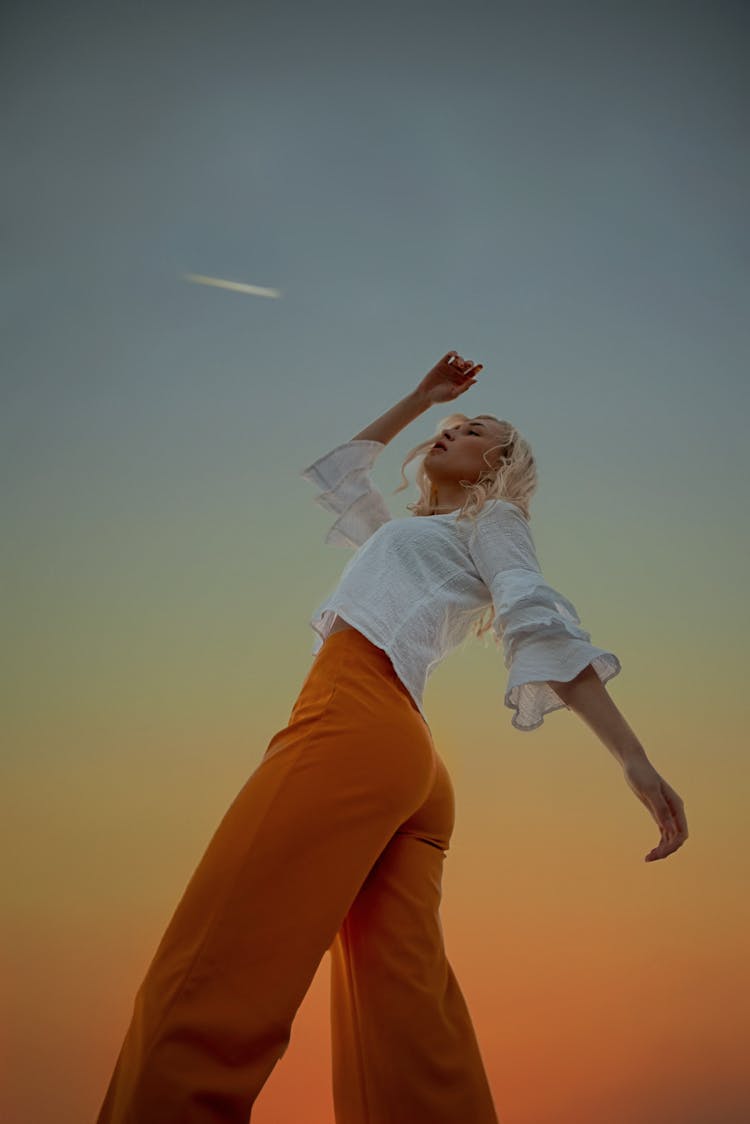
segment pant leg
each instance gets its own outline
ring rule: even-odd
[[[435,782],[424,804],[400,827],[374,865],[350,909],[331,949],[331,1004],[334,1107],[337,1124],[496,1124],[498,1118],[466,1002],[445,952],[439,911],[444,859],[454,824],[454,792],[444,763],[439,757]]]
[[[133,1014],[96,1124],[246,1124],[258,1094],[288,1044],[294,1016],[365,878],[396,830],[423,803],[433,783],[436,764],[426,725],[384,653],[353,629],[331,635],[315,658],[286,727],[273,736],[261,761],[226,812],[188,884],[137,993]]]

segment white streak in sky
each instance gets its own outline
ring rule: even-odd
[[[183,279],[196,283],[208,285],[245,293],[272,298],[278,298],[282,295],[280,290],[225,280],[197,274],[188,273],[183,275]]]

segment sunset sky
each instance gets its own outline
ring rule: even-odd
[[[312,659],[311,613],[332,589],[351,552],[322,542],[332,521],[299,471],[402,399],[449,348],[485,367],[457,409],[509,418],[532,444],[540,472],[531,525],[545,579],[573,601],[594,643],[618,654],[623,672],[607,687],[659,771],[685,801],[691,838],[664,862],[643,862],[660,833],[607,750],[571,711],[554,712],[531,734],[512,729],[501,652],[477,641],[447,659],[427,683],[424,709],[456,790],[456,828],[445,865],[442,915],[447,951],[472,1013],[502,1124],[745,1124],[750,1117],[748,943],[748,635],[750,324],[749,8],[740,2],[478,2],[82,4],[6,6],[2,31],[3,219],[0,438],[3,488],[5,895],[0,1113],[5,1124],[83,1124],[97,1115],[131,1012],[134,994],[186,883],[220,818],[288,715]],[[332,1124],[327,954],[295,1021],[291,1041],[253,1109],[253,1124]],[[382,453],[372,475],[394,516],[404,516],[417,488],[395,494],[403,458],[451,409],[436,406],[397,436]],[[271,291],[246,292],[187,281],[188,273]]]

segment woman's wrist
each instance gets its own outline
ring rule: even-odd
[[[428,395],[417,387],[407,397],[411,398],[416,408],[421,412],[423,412],[430,408],[434,403]]]

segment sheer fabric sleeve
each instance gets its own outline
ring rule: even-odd
[[[378,527],[392,518],[382,494],[374,485],[370,476],[371,468],[385,446],[381,441],[355,439],[341,444],[319,458],[298,474],[321,490],[313,500],[325,509],[339,515],[324,538],[324,543],[358,549]]]
[[[479,575],[491,593],[494,609],[493,631],[503,645],[505,667],[509,671],[504,699],[504,705],[514,711],[511,722],[516,729],[529,732],[541,726],[546,714],[566,706],[547,680],[570,681],[590,663],[604,684],[621,671],[621,663],[615,653],[593,645],[572,602],[545,581],[540,569],[529,524],[520,509],[511,503],[498,499],[480,513],[469,541],[469,550]]]

